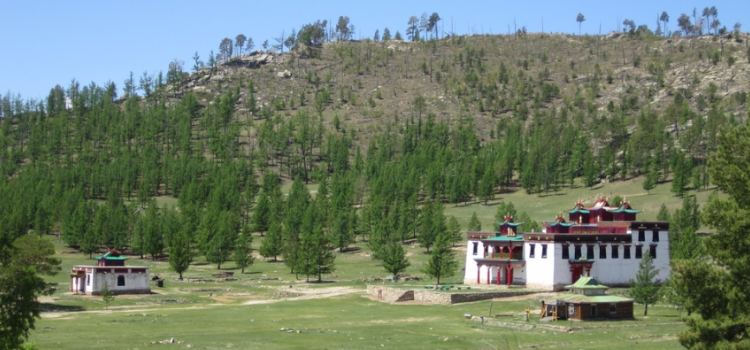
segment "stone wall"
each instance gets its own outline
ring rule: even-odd
[[[390,302],[415,301],[434,304],[445,305],[507,297],[533,294],[539,292],[526,290],[514,291],[507,290],[503,291],[491,292],[461,293],[451,293],[447,291],[423,290],[418,289],[414,290],[410,290],[388,287],[380,285],[367,285],[367,293],[376,297],[383,301]]]

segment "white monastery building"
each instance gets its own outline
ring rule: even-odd
[[[642,211],[632,209],[627,201],[616,207],[610,207],[606,199],[598,199],[591,207],[585,207],[580,201],[568,212],[568,222],[560,215],[552,221],[543,222],[542,232],[515,232],[522,223],[514,223],[512,217],[506,217],[503,223],[497,223],[498,232],[467,232],[468,240],[464,284],[524,285],[530,288],[548,289],[558,291],[577,282],[580,277],[589,276],[608,286],[623,286],[628,284],[630,279],[634,279],[642,257],[646,254],[650,254],[658,271],[657,278],[663,281],[670,277],[668,222],[636,221],[636,215]]]
[[[116,252],[110,251],[101,256],[94,257],[98,262],[97,266],[81,265],[77,265],[72,268],[71,275],[71,292],[84,294],[99,295],[106,282],[107,288],[115,294],[147,294],[151,292],[148,267],[126,266],[124,263],[127,258],[120,256]]]

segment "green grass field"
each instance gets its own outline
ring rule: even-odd
[[[63,261],[63,272],[51,279],[59,284],[58,293],[42,299],[44,311],[29,339],[41,349],[129,349],[162,348],[320,349],[497,349],[534,348],[587,349],[662,349],[681,348],[675,337],[686,327],[679,320],[679,311],[665,305],[649,307],[649,317],[642,317],[643,307],[636,305],[636,320],[603,322],[540,322],[538,318],[539,295],[494,300],[492,315],[503,314],[496,321],[509,322],[511,326],[484,326],[464,319],[464,314],[489,316],[490,301],[451,305],[426,305],[415,303],[388,304],[376,301],[365,293],[366,285],[376,283],[395,284],[379,280],[389,276],[376,261],[370,258],[365,242],[358,242],[348,252],[336,253],[336,272],[323,277],[325,283],[305,283],[305,275],[296,279],[282,262],[268,262],[259,257],[244,275],[229,261],[222,270],[233,270],[239,281],[196,283],[177,281],[177,274],[168,271],[168,262],[130,256],[128,266],[148,266],[151,272],[165,278],[165,288],[152,287],[153,295],[117,296],[107,310],[100,297],[70,295],[67,271],[76,264],[93,264],[91,260],[54,240],[58,255]],[[641,188],[640,178],[607,184],[595,189],[581,187],[564,189],[548,196],[527,195],[521,191],[503,195],[486,205],[478,203],[446,207],[446,214],[456,216],[464,228],[473,211],[477,212],[485,229],[490,229],[497,203],[501,200],[513,202],[519,212],[525,211],[535,220],[549,220],[561,211],[571,208],[576,199],[590,200],[598,193],[626,196],[635,208],[646,210],[638,219],[654,220],[662,201],[672,210],[680,206],[682,200],[669,192],[669,183],[660,185],[647,196]],[[419,276],[428,256],[417,243],[406,247],[412,265],[405,275]],[[217,269],[199,258],[185,274],[185,278],[210,278]],[[535,327],[524,330],[526,324],[559,325],[576,328],[571,332]],[[395,286],[417,288],[435,283],[430,278],[419,282],[397,282]],[[441,280],[445,284],[462,285],[461,271],[455,277]],[[694,193],[702,207],[711,191]],[[456,248],[458,258],[463,268],[464,246],[459,244]],[[532,320],[527,324],[523,317],[525,308],[532,308]],[[150,344],[175,338],[176,344]],[[257,236],[252,246],[257,249],[262,239]]]

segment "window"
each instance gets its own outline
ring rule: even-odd
[[[590,309],[591,311],[591,316],[597,316],[597,306],[598,305],[592,304]]]
[[[479,243],[475,242],[473,244],[473,255],[477,255],[478,253],[478,244]]]
[[[87,275],[86,278],[86,285],[89,286],[90,286],[90,279],[91,275]]]
[[[641,245],[637,245],[636,247],[635,254],[635,258],[637,259],[641,259],[642,257],[642,251],[643,246]]]
[[[594,246],[592,245],[587,245],[587,255],[586,253],[587,259],[592,260],[594,259]]]
[[[638,233],[638,241],[640,242],[644,242],[645,240],[645,230],[639,230]]]
[[[125,276],[123,275],[119,275],[117,278],[117,286],[125,286]]]
[[[611,303],[610,306],[610,314],[612,315],[616,315],[617,313],[617,304],[613,303]]]
[[[573,304],[569,304],[568,307],[568,316],[570,317],[575,315],[575,309]]]
[[[612,244],[611,258],[614,259],[618,259],[619,257],[619,247],[620,246]]]
[[[547,244],[543,244],[541,245],[542,247],[542,259],[546,259],[547,257]]]
[[[562,259],[566,259],[565,260],[569,259],[569,245],[562,245]]]
[[[626,245],[625,247],[624,245],[624,251],[623,258],[626,259],[630,259],[631,257],[631,247],[630,245]]]
[[[657,255],[656,254],[656,250],[657,246],[655,245],[651,245],[650,248],[650,255],[652,259],[656,259]]]
[[[579,245],[575,245],[574,248],[574,260],[578,260],[580,259],[582,255],[581,250],[581,246]]]
[[[659,242],[659,231],[657,230],[653,230],[652,233],[652,241],[655,242]]]
[[[529,244],[529,258],[534,258],[535,256],[535,244]]]
[[[607,258],[606,249],[606,245],[599,245],[600,257],[598,258],[602,259],[606,259]]]

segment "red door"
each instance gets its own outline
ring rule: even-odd
[[[583,270],[581,266],[573,266],[572,273],[572,280],[571,284],[572,284],[576,283],[579,278],[581,277]]]

